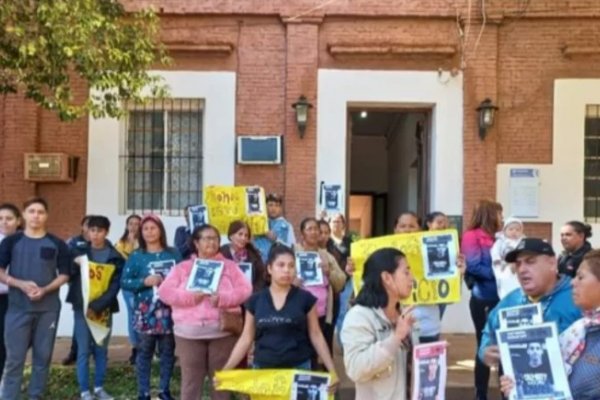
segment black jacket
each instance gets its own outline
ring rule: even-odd
[[[121,276],[124,268],[125,260],[117,250],[108,241],[106,244],[110,249],[110,254],[107,263],[115,266],[116,268],[113,274],[107,291],[98,298],[89,303],[89,308],[97,313],[109,308],[112,313],[119,313],[119,306],[117,297],[120,287]],[[81,286],[81,270],[78,264],[74,264],[71,278],[69,284],[69,288],[66,301],[72,304],[74,308],[82,309],[84,303]],[[84,254],[91,258],[91,248],[88,243],[85,249],[79,246],[76,256]]]
[[[574,252],[572,253],[564,253],[560,256],[558,261],[559,269],[559,273],[574,277],[586,253],[593,249],[591,245],[588,241],[585,241],[584,245]]]

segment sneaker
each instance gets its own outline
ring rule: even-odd
[[[160,400],[176,400],[171,396],[170,392],[166,391],[164,392],[159,393],[158,398]]]
[[[94,400],[94,396],[88,391],[81,393],[80,398],[82,400]]]
[[[94,392],[96,400],[114,400],[114,397],[109,394],[102,388],[96,388]]]

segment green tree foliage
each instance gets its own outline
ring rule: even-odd
[[[89,112],[96,117],[106,116],[117,117],[122,115],[122,101],[143,101],[144,96],[159,96],[164,94],[165,88],[159,77],[151,75],[147,71],[154,66],[168,62],[164,49],[158,41],[159,20],[151,9],[136,13],[126,13],[122,5],[116,0],[0,0],[0,93],[21,93],[45,108],[56,112],[62,120],[72,120]],[[74,99],[72,84],[76,76],[88,83],[90,94],[87,99]]]

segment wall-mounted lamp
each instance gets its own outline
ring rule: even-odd
[[[479,137],[480,135],[481,140],[484,140],[487,134],[488,129],[493,126],[495,117],[495,113],[498,109],[498,107],[494,105],[491,99],[487,98],[482,101],[477,109],[478,113]]]
[[[296,103],[292,104],[292,106],[295,110],[296,114],[296,121],[298,129],[298,133],[301,139],[304,137],[305,132],[307,123],[308,115],[308,110],[314,106],[308,102],[307,98],[303,95],[301,95]]]

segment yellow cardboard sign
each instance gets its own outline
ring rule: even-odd
[[[362,278],[364,270],[364,265],[369,255],[379,249],[389,247],[399,249],[405,254],[412,273],[414,277],[414,282],[412,295],[402,303],[407,304],[434,304],[459,302],[461,293],[461,277],[456,265],[456,260],[458,253],[458,236],[456,230],[446,230],[442,231],[431,231],[408,234],[400,234],[362,240],[352,243],[351,248],[352,259],[356,268],[353,277],[354,292],[358,293],[362,285]]]
[[[88,309],[89,303],[103,295],[108,289],[113,275],[116,269],[114,265],[97,263],[89,261],[86,255],[81,260],[81,272],[82,294],[84,302],[83,311],[89,328],[96,343],[101,345],[110,332],[110,310],[105,310],[100,313],[95,313]]]
[[[264,191],[261,187],[235,186],[209,186],[204,189],[204,203],[208,209],[208,217],[209,223],[217,228],[221,234],[227,234],[230,223],[236,220],[241,220],[245,222],[249,225],[253,235],[264,234],[268,232],[268,219],[266,211],[266,204]]]
[[[218,383],[217,390],[223,390],[236,392],[250,395],[252,400],[290,400],[292,396],[294,377],[297,374],[308,374],[318,376],[329,377],[330,375],[326,373],[285,369],[246,369],[242,370],[233,370],[217,371],[215,376]],[[327,400],[333,400],[335,396],[329,395]]]

